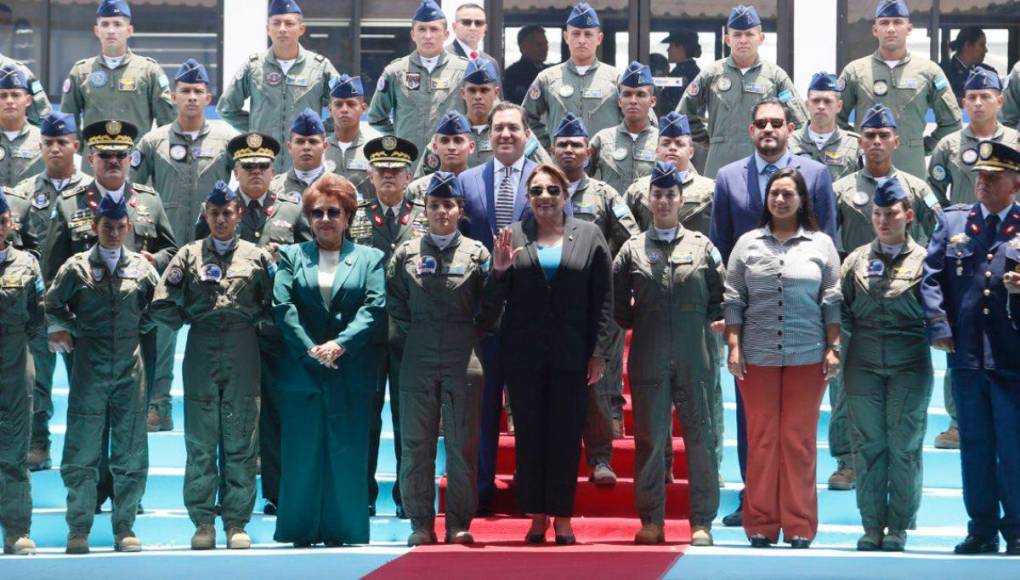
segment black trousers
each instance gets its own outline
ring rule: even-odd
[[[513,414],[515,423],[516,479],[519,507],[523,513],[545,514],[560,517],[573,516],[575,495],[581,451],[581,440],[587,409],[588,389],[585,372],[565,372],[546,366],[536,371],[509,369],[505,376],[513,403]]]

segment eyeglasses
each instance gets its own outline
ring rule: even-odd
[[[753,124],[757,129],[761,130],[765,129],[769,125],[771,125],[773,129],[778,129],[782,127],[787,123],[785,119],[777,118],[762,118],[753,120]]]
[[[241,164],[241,168],[245,170],[250,172],[255,171],[267,171],[271,168],[272,164],[267,162],[261,162],[259,163],[255,163]]]
[[[331,207],[324,209],[318,209],[320,208],[312,209],[309,213],[313,219],[321,220],[325,219],[334,220],[339,218],[343,215],[343,211],[341,208]]]
[[[126,159],[129,155],[129,153],[123,151],[117,152],[98,152],[97,155],[101,160],[108,161],[112,159],[121,160]]]
[[[539,197],[546,193],[554,197],[560,196],[562,192],[562,188],[557,185],[551,185],[547,186],[533,186],[529,188],[528,195],[532,197]]]
[[[468,27],[472,27],[472,26],[480,28],[486,26],[486,20],[482,19],[478,20],[468,19],[461,19],[459,22],[464,26]]]

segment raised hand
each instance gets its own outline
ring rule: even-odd
[[[493,260],[493,269],[498,273],[502,274],[512,267],[517,257],[523,248],[513,248],[512,235],[510,228],[508,227],[500,231],[494,245]]]

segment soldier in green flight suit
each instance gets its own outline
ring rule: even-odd
[[[342,73],[331,89],[329,110],[333,123],[333,133],[327,139],[328,146],[324,158],[334,164],[334,172],[348,179],[355,187],[360,200],[374,199],[375,194],[368,176],[368,163],[363,152],[363,146],[369,140],[378,136],[377,132],[368,125],[362,126],[361,117],[367,110],[368,106],[364,99],[364,88],[360,77],[352,77]]]
[[[925,333],[925,312],[919,296],[926,250],[906,233],[914,216],[910,196],[895,179],[890,179],[876,190],[872,212],[877,238],[853,251],[843,262],[842,289],[843,293],[842,318],[846,353],[843,380],[849,411],[850,435],[857,478],[857,502],[866,534],[857,543],[857,550],[903,551],[908,529],[913,529],[922,494],[922,448],[933,381],[931,356]]]
[[[31,555],[35,553],[35,543],[29,538],[32,511],[31,482],[28,460],[32,416],[34,372],[29,360],[29,342],[45,335],[42,299],[45,288],[38,262],[32,254],[12,247],[8,235],[14,224],[6,196],[0,191],[0,337],[0,376],[4,377],[0,395],[0,422],[4,427],[4,436],[0,443],[0,522],[3,534],[3,554]]]
[[[137,182],[151,184],[159,193],[178,242],[182,244],[190,242],[193,228],[204,194],[216,181],[229,179],[230,172],[225,145],[237,134],[228,125],[207,123],[204,110],[211,100],[208,75],[204,67],[193,59],[188,59],[176,72],[172,98],[178,115],[174,122],[155,129],[144,136],[132,156],[132,179]],[[170,390],[173,379],[173,365],[177,334],[160,325],[157,329],[158,366],[155,381],[148,389],[150,400],[147,422],[149,432],[173,430]]]
[[[528,95],[521,104],[527,113],[527,121],[534,135],[544,147],[552,145],[550,131],[554,131],[566,113],[572,112],[579,117],[592,134],[619,125],[624,119],[618,104],[618,84],[620,71],[614,67],[598,60],[596,52],[603,39],[600,21],[596,12],[589,4],[583,2],[574,6],[566,22],[563,40],[568,47],[571,56],[565,62],[546,68],[540,72],[528,90]]]
[[[217,110],[224,120],[241,133],[255,132],[270,136],[282,143],[286,141],[288,130],[299,113],[307,108],[318,111],[329,103],[330,86],[339,75],[332,64],[325,56],[305,49],[299,42],[306,30],[302,10],[294,0],[272,0],[268,13],[267,35],[272,39],[271,47],[265,51],[252,54],[244,65],[226,85],[217,104]],[[283,173],[292,163],[287,151],[281,151],[274,161],[274,172]],[[243,109],[246,99],[250,102],[248,111]]]
[[[289,197],[301,198],[305,190],[317,179],[325,173],[335,173],[336,166],[333,162],[323,159],[328,147],[325,126],[318,113],[310,109],[306,109],[296,117],[291,127],[287,147],[293,165],[283,174],[276,175],[270,183],[270,190],[278,195],[285,194]]]
[[[79,148],[78,131],[73,116],[60,113],[52,113],[44,117],[41,128],[41,146],[46,170],[21,182],[12,190],[7,190],[15,227],[13,243],[16,248],[27,251],[41,260],[47,244],[47,236],[53,205],[58,201],[62,192],[89,185],[93,179],[76,168],[74,157]],[[35,472],[51,468],[49,422],[53,414],[51,393],[56,357],[48,348],[45,333],[30,342],[35,374],[35,387],[33,397],[32,441],[29,450],[29,468]],[[43,262],[41,269],[45,273],[47,269]]]
[[[20,68],[27,80],[31,96],[31,102],[28,108],[27,115],[29,122],[35,125],[40,125],[43,119],[53,112],[46,92],[42,84],[36,77],[29,67],[22,62],[11,58],[0,53],[0,67],[5,67],[9,65],[14,65]]]
[[[463,191],[455,173],[440,171],[433,174],[424,200],[429,227],[427,235],[404,242],[394,251],[387,270],[387,309],[395,342],[403,345],[404,356],[401,368],[401,499],[414,530],[408,540],[410,546],[435,543],[434,518],[436,444],[442,418],[446,461],[446,543],[473,544],[469,526],[478,506],[476,486],[482,390],[481,383],[468,380],[468,364],[480,333],[476,322],[484,284],[490,268],[490,254],[481,242],[464,237],[457,229],[463,210]]]
[[[664,528],[666,467],[664,459],[672,429],[672,408],[676,409],[683,427],[691,497],[692,546],[710,546],[713,542],[710,525],[717,514],[720,495],[712,401],[718,367],[716,334],[710,326],[721,321],[725,272],[720,255],[706,235],[686,229],[679,222],[679,211],[682,201],[682,183],[675,164],[659,161],[652,169],[650,195],[654,216],[652,228],[626,242],[614,261],[615,318],[622,327],[634,329],[628,363],[633,403],[636,448],[635,473],[635,505],[643,524],[634,541],[642,545],[665,542]]]
[[[238,237],[268,251],[275,257],[279,247],[311,240],[311,231],[302,211],[301,198],[270,191],[270,183],[273,177],[273,162],[282,147],[273,137],[259,133],[250,133],[237,136],[228,143],[227,152],[234,166],[234,174],[238,182],[237,194],[243,211],[237,230]],[[281,462],[279,400],[280,394],[276,384],[279,362],[284,347],[280,333],[274,324],[264,324],[259,328],[260,380],[261,410],[259,416],[259,452],[261,460],[261,476],[262,494],[266,501],[262,513],[269,515],[275,514],[279,498]],[[204,203],[195,230],[195,239],[203,239],[211,235]]]
[[[373,183],[378,198],[358,207],[348,230],[351,239],[357,244],[373,247],[383,252],[387,264],[398,245],[419,238],[426,233],[428,226],[422,206],[406,198],[406,188],[411,178],[410,168],[418,155],[418,150],[411,141],[388,135],[367,142],[364,151],[370,163],[369,177]],[[369,514],[374,515],[379,490],[375,477],[382,425],[381,415],[384,406],[386,389],[388,385],[398,475],[401,469],[400,390],[400,369],[403,353],[402,344],[392,340],[388,324],[379,324],[373,340],[377,346],[378,358],[376,398],[371,425],[368,471],[369,499]],[[392,491],[398,517],[404,518],[399,480]]]
[[[116,552],[139,552],[143,546],[132,529],[145,488],[148,469],[148,449],[145,423],[146,395],[141,376],[140,335],[151,331],[152,324],[145,314],[159,279],[150,257],[130,250],[131,220],[127,195],[115,198],[107,192],[91,212],[91,224],[97,244],[63,261],[46,295],[45,302],[50,348],[56,352],[74,352],[69,371],[70,392],[66,434],[60,474],[68,491],[66,518],[69,531],[66,547],[67,554],[89,553],[89,539],[97,503],[97,483],[107,437],[110,445],[110,469],[116,494],[111,518]],[[91,139],[90,146],[104,153],[110,148],[125,153],[132,146],[109,139]],[[97,179],[104,179],[106,161],[97,164]],[[122,172],[126,174],[128,160],[124,157]],[[87,127],[83,134],[88,140],[91,133]]]
[[[813,76],[808,90],[806,107],[810,116],[810,123],[801,131],[792,133],[788,142],[789,149],[795,155],[803,155],[827,166],[833,182],[858,170],[861,164],[860,159],[859,136],[842,130],[836,124],[836,117],[843,104],[841,95],[842,89],[837,76],[826,72],[819,72]]]
[[[405,198],[415,203],[424,205],[426,194],[432,183],[431,177],[436,170],[458,175],[469,168],[469,160],[476,150],[476,142],[472,139],[473,133],[467,117],[456,111],[449,111],[439,122],[426,155],[434,158],[419,165],[420,169],[426,165],[436,164],[435,168],[427,174],[416,178],[407,185],[405,192]]]
[[[708,149],[703,175],[714,179],[719,169],[725,165],[751,155],[754,151],[746,131],[752,122],[751,109],[758,101],[770,97],[779,99],[792,113],[791,121],[800,127],[807,121],[808,116],[796,88],[786,72],[773,63],[762,60],[759,55],[759,49],[765,38],[758,13],[754,7],[738,6],[731,11],[727,24],[726,43],[732,51],[730,56],[709,65],[690,83],[676,111],[688,116],[694,141],[701,147]]]
[[[119,0],[103,0],[98,9],[94,33],[101,43],[101,55],[78,61],[72,68],[64,83],[61,111],[75,116],[78,126],[83,128],[100,120],[117,119],[130,123],[138,128],[140,137],[151,131],[154,120],[158,126],[172,122],[175,116],[168,79],[158,62],[150,58],[135,55],[128,47],[128,41],[134,32],[131,22],[131,11],[126,2]],[[83,169],[91,174],[91,168],[83,163]]]
[[[898,122],[902,143],[894,158],[894,164],[901,170],[921,179],[926,177],[925,155],[931,151],[939,140],[961,128],[961,112],[949,82],[937,64],[923,57],[909,53],[907,49],[907,38],[912,30],[909,11],[904,0],[881,0],[876,10],[872,32],[878,41],[878,49],[871,55],[854,61],[847,65],[839,78],[843,88],[843,107],[838,116],[838,123],[843,129],[852,130],[849,120],[852,113],[858,129],[868,110],[876,104],[882,104],[890,108]],[[928,137],[924,136],[927,123],[926,116],[929,109],[933,110],[937,127]]]
[[[415,45],[415,51],[390,63],[380,76],[368,113],[368,122],[381,134],[398,136],[413,143],[419,152],[424,150],[440,118],[449,110],[465,111],[460,94],[460,87],[469,61],[445,51],[444,43],[449,36],[445,14],[433,0],[423,0],[412,20],[411,38]]]
[[[21,69],[13,64],[0,68],[0,186],[13,187],[25,179],[41,171],[45,167],[40,150],[40,134],[38,128],[28,123],[26,114],[28,108],[32,103],[28,81]]]
[[[157,288],[149,311],[153,321],[175,330],[190,324],[183,366],[185,398],[185,439],[188,457],[184,485],[185,504],[196,529],[191,541],[192,550],[215,548],[214,507],[217,490],[222,490],[220,499],[228,549],[248,549],[252,541],[244,529],[250,519],[256,496],[257,425],[260,399],[260,366],[250,359],[258,352],[258,327],[269,320],[274,262],[270,253],[236,236],[241,214],[239,198],[222,180],[215,184],[205,203],[205,217],[212,235],[182,247],[171,262]]]
[[[589,164],[589,135],[580,118],[568,112],[562,119],[553,136],[553,153],[557,164],[564,172],[570,183],[569,210],[574,218],[594,223],[602,232],[614,255],[630,238],[640,232],[627,204],[617,191],[608,184],[585,174],[585,169]],[[604,377],[592,387],[593,396],[589,396],[585,425],[582,435],[585,448],[585,458],[590,470],[590,480],[599,485],[613,485],[616,481],[616,475],[611,466],[613,439],[623,437],[623,356],[625,332],[615,324],[611,330],[612,356],[607,362]]]
[[[624,115],[623,122],[616,126],[604,129],[595,134],[590,143],[592,153],[589,171],[591,175],[605,182],[618,192],[623,192],[639,178],[650,174],[655,161],[655,150],[659,132],[648,117],[655,104],[654,84],[650,68],[635,61],[625,70],[619,84],[618,104]]]

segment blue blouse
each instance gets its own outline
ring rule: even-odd
[[[550,282],[558,269],[561,261],[562,253],[562,243],[560,245],[548,248],[538,245],[538,249],[537,254],[539,259],[539,263],[543,271],[548,282]]]

